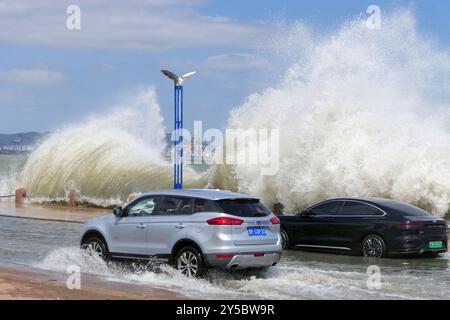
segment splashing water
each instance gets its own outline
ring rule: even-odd
[[[258,167],[247,165],[218,168],[213,176],[216,183],[224,177],[232,174],[235,178],[235,187],[240,191],[258,195],[270,205],[276,202],[282,202],[288,211],[294,211],[320,200],[340,196],[376,196],[393,198],[418,205],[442,216],[449,210],[450,196],[450,136],[448,122],[448,112],[450,105],[450,57],[447,51],[440,49],[429,40],[417,33],[412,15],[408,12],[401,12],[385,18],[381,30],[367,29],[363,21],[357,20],[346,24],[336,32],[326,37],[316,37],[312,34],[305,35],[306,28],[296,26],[283,39],[313,39],[306,41],[279,41],[285,51],[290,52],[297,50],[301,58],[290,67],[281,83],[260,93],[250,96],[245,104],[233,110],[229,122],[229,128],[278,128],[280,132],[280,169],[274,176],[260,176]]]
[[[9,155],[0,155],[0,196],[13,195],[18,185],[20,185],[19,181],[20,177],[20,172],[26,160],[25,156]]]
[[[445,283],[448,279],[448,263],[446,258],[432,262],[426,261],[415,262],[426,270],[421,270],[416,265],[412,271],[399,260],[376,261],[383,269],[382,290],[368,289],[366,267],[374,263],[374,260],[357,257],[348,257],[336,255],[314,254],[299,252],[288,252],[278,265],[264,271],[247,271],[243,270],[234,272],[216,269],[210,269],[204,279],[188,278],[167,264],[158,265],[130,264],[119,262],[108,263],[75,247],[66,247],[53,250],[40,262],[34,264],[35,267],[62,272],[66,272],[68,266],[78,265],[83,273],[99,275],[108,281],[143,284],[174,291],[195,299],[364,299],[422,299],[425,291],[428,299],[441,299],[448,296],[449,290]],[[423,289],[418,291],[418,285]]]
[[[44,201],[67,198],[67,193],[75,189],[81,196],[80,201],[101,205],[123,201],[129,194],[159,188],[170,188],[172,184],[172,169],[170,164],[163,159],[165,129],[153,88],[141,91],[129,104],[115,108],[108,116],[102,117],[96,116],[81,124],[67,127],[54,133],[32,153],[22,172],[22,179],[30,194],[34,199]],[[187,186],[198,186],[200,183],[192,170],[187,169],[186,174]]]

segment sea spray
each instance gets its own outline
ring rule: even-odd
[[[20,184],[20,173],[26,161],[26,157],[21,155],[0,155],[0,196],[9,196],[15,194],[15,190]]]
[[[32,200],[37,201],[63,200],[71,190],[78,191],[81,201],[99,205],[107,205],[120,202],[126,199],[129,194],[155,189],[172,187],[172,168],[170,162],[163,159],[165,130],[153,88],[139,91],[127,104],[113,108],[106,116],[94,116],[86,121],[68,126],[50,135],[30,156],[22,173],[22,179]],[[187,186],[202,186],[197,176],[192,170],[186,169],[185,173]]]
[[[280,83],[259,93],[251,95],[245,104],[233,110],[229,120],[228,128],[278,128],[280,135],[279,171],[274,176],[262,176],[254,165],[219,166],[211,175],[214,185],[232,173],[237,190],[259,196],[269,205],[279,202],[284,203],[287,212],[295,212],[317,201],[340,196],[380,196],[406,201],[429,210],[441,216],[448,212],[450,200],[450,136],[448,124],[448,112],[450,105],[450,58],[447,51],[441,49],[416,31],[414,19],[409,12],[399,12],[384,18],[381,30],[368,29],[361,19],[343,25],[338,31],[326,36],[305,35],[306,28],[297,27],[290,31],[290,38],[313,39],[314,45],[297,46],[305,42],[278,42],[291,58],[298,51],[299,60],[293,62]]]

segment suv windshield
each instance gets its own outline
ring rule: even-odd
[[[271,213],[264,205],[260,203],[258,199],[228,199],[224,200],[218,200],[217,202],[222,212],[228,214],[241,217],[263,217],[267,216]]]

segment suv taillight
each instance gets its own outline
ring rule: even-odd
[[[280,219],[277,217],[275,216],[271,218],[270,221],[272,224],[280,224]]]
[[[225,217],[218,217],[206,221],[210,225],[242,225],[244,222],[244,220],[235,218]]]

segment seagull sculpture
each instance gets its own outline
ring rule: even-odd
[[[197,72],[195,71],[193,71],[185,74],[181,76],[180,77],[173,73],[173,72],[166,70],[161,70],[162,73],[169,78],[173,80],[175,85],[177,86],[181,86],[185,80],[192,76]]]

